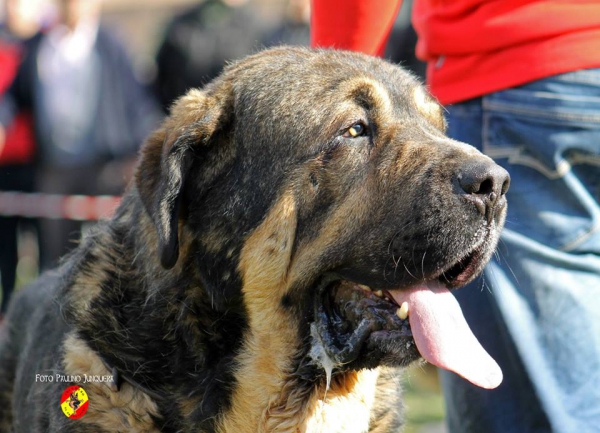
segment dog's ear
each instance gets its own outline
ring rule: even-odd
[[[223,85],[218,90],[209,94],[198,90],[193,90],[176,102],[161,128],[152,134],[142,148],[141,159],[136,172],[135,179],[140,198],[154,225],[158,234],[160,262],[164,268],[171,269],[177,261],[179,254],[179,242],[178,225],[183,191],[187,176],[197,155],[201,149],[210,147],[217,132],[225,124],[226,120],[232,112],[230,90]]]

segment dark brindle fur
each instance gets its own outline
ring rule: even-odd
[[[259,53],[233,65],[202,91],[194,90],[177,102],[167,120],[144,144],[135,179],[111,221],[101,223],[61,265],[16,296],[0,338],[0,430],[23,432],[151,432],[363,431],[396,432],[400,423],[400,404],[393,367],[404,366],[419,357],[408,336],[377,342],[369,333],[381,328],[400,333],[400,321],[387,325],[370,321],[370,307],[358,307],[347,315],[347,327],[330,332],[331,341],[316,342],[315,331],[333,314],[322,302],[334,302],[325,287],[337,278],[384,289],[436,278],[479,243],[477,267],[447,278],[448,286],[462,285],[480,271],[495,245],[506,210],[502,196],[495,207],[482,209],[457,187],[465,167],[493,164],[472,147],[445,138],[442,111],[410,74],[384,61],[352,53],[283,48]],[[109,375],[112,367],[144,387],[123,382],[118,392],[105,383],[82,384],[90,399],[88,414],[75,422],[64,417],[58,402],[68,383],[36,383],[35,374]],[[369,317],[367,339],[353,340],[355,313]],[[326,393],[325,352],[335,365],[332,382]],[[143,388],[164,398],[146,395]],[[334,347],[343,340],[346,348]]]

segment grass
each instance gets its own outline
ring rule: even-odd
[[[425,363],[411,367],[404,374],[403,382],[404,396],[404,400],[406,407],[406,424],[403,433],[421,433],[434,432],[439,433],[446,432],[444,423],[445,415],[445,410],[437,369],[430,364]]]

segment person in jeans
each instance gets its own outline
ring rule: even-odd
[[[496,257],[485,269],[483,280],[455,292],[472,330],[504,372],[504,382],[493,391],[478,389],[452,373],[441,372],[447,411],[447,422],[451,432],[558,432],[562,433],[598,431],[600,424],[600,49],[600,3],[596,1],[554,1],[415,0],[412,20],[418,34],[417,55],[427,62],[427,82],[432,93],[446,106],[450,137],[474,145],[509,171],[512,181],[508,195],[508,216]],[[358,50],[374,55],[381,54],[400,2],[396,0],[369,2],[361,0],[321,0],[313,2],[312,45]]]

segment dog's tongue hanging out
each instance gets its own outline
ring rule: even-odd
[[[421,355],[428,361],[437,366],[454,372],[478,386],[489,389],[496,388],[502,381],[502,370],[479,343],[468,326],[457,301],[448,289],[436,283],[431,283],[427,285],[417,285],[404,290],[395,290],[389,291],[399,305],[406,301],[410,307],[409,318],[414,340]]]

